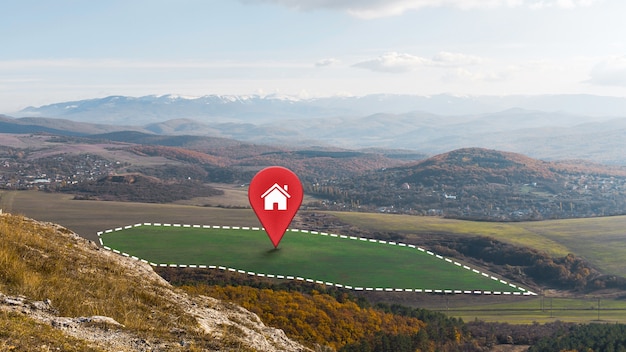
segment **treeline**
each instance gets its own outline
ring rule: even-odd
[[[564,289],[589,290],[608,288],[626,288],[626,279],[608,275],[603,275],[583,259],[572,254],[558,258],[553,258],[546,253],[526,247],[519,247],[486,237],[474,237],[461,240],[448,242],[445,247],[437,247],[436,250],[444,254],[459,257],[459,254],[481,260],[486,263],[496,264],[504,268],[508,268],[509,272],[500,272],[504,275],[514,275],[516,279],[520,279],[520,274],[528,277],[538,284]]]
[[[217,270],[201,269],[163,268],[155,268],[156,272],[172,284],[182,287],[189,292],[207,295],[239,304],[259,315],[265,324],[282,329],[291,337],[299,340],[311,346],[329,346],[336,350],[355,351],[382,351],[377,346],[390,346],[389,351],[460,351],[461,346],[465,346],[464,352],[480,351],[466,346],[474,346],[462,320],[448,317],[441,313],[421,309],[381,304],[373,306],[363,297],[356,297],[347,291],[325,286],[293,281],[279,281]]]
[[[528,352],[558,352],[562,351],[577,352],[626,352],[626,325],[616,324],[590,324],[588,325],[579,325],[571,326],[567,329],[563,329],[554,335],[540,340],[529,349]]]
[[[531,352],[542,351],[625,351],[626,325],[582,325],[557,321],[550,323],[515,324],[475,321],[467,322],[430,310],[383,303],[371,304],[363,295],[356,296],[345,290],[290,280],[273,280],[219,270],[180,268],[155,268],[156,272],[174,285],[182,287],[188,292],[212,296],[239,304],[258,314],[267,325],[283,329],[290,336],[320,350],[330,347],[342,352],[401,352],[408,351],[476,352],[488,350],[497,345],[532,345]]]
[[[398,334],[379,332],[372,336],[352,344],[348,344],[341,348],[339,352],[402,352],[425,351],[462,351],[466,352],[483,351],[477,340],[472,337],[467,327],[461,319],[451,318],[442,313],[416,308],[412,308],[396,304],[391,305],[379,302],[374,308],[378,310],[400,316],[415,318],[425,322],[426,326],[415,334]]]
[[[163,182],[159,180],[141,175],[121,175],[119,176],[108,176],[95,181],[91,181],[59,187],[58,191],[74,194],[76,199],[88,199],[112,201],[126,201],[152,203],[169,203],[177,200],[190,199],[196,197],[204,197],[222,194],[224,192],[195,181],[171,182]]]
[[[174,160],[185,161],[194,164],[207,164],[221,166],[226,166],[226,161],[221,158],[201,152],[183,148],[166,146],[146,145],[138,145],[129,148],[128,150],[141,156],[159,156]]]
[[[467,323],[466,328],[480,346],[508,345],[535,345],[541,340],[547,340],[552,338],[576,325],[575,323],[571,323],[558,321],[542,324],[535,322],[531,324],[514,324],[495,322],[485,322],[477,320]]]
[[[180,181],[191,180],[209,183],[246,183],[254,176],[254,172],[246,172],[227,167],[221,167],[210,165],[189,164],[177,165],[166,164],[153,167],[145,166],[128,168],[128,172],[134,172],[158,178],[164,181]]]
[[[266,325],[272,326],[283,330],[287,335],[311,346],[328,346],[337,349],[347,344],[351,344],[370,337],[377,332],[393,334],[410,335],[416,334],[424,327],[425,323],[415,318],[397,316],[372,309],[362,308],[352,301],[346,300],[341,302],[328,295],[315,292],[305,294],[298,292],[276,291],[269,289],[258,289],[246,286],[217,286],[198,285],[182,287],[187,291],[194,294],[202,294],[235,303],[257,314]]]

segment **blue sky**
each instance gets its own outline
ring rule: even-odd
[[[21,0],[5,2],[0,13],[0,113],[9,113],[30,105],[117,95],[174,94],[196,96],[211,94],[276,94],[306,97],[341,95],[362,95],[375,93],[485,95],[582,93],[626,97],[626,2],[619,0],[217,0],[69,0],[41,1]]]

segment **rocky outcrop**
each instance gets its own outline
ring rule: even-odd
[[[203,350],[236,351],[308,351],[306,347],[288,338],[283,331],[264,325],[257,315],[241,307],[209,297],[192,295],[174,287],[154,272],[149,264],[101,249],[93,243],[58,225],[38,222],[27,218],[17,221],[7,221],[0,225],[0,239],[11,239],[9,223],[28,222],[29,229],[48,231],[44,236],[55,244],[46,247],[24,244],[30,233],[19,239],[24,246],[22,250],[36,252],[38,256],[49,258],[56,256],[65,258],[72,257],[66,262],[58,264],[62,271],[75,270],[79,278],[83,275],[107,275],[113,277],[112,273],[136,283],[140,291],[133,291],[132,295],[145,295],[159,300],[154,306],[155,311],[167,308],[165,314],[171,315],[171,321],[186,320],[186,323],[173,323],[168,333],[157,337],[150,333],[155,323],[147,320],[138,324],[141,328],[125,326],[122,320],[102,315],[84,316],[62,316],[53,299],[36,300],[22,294],[14,286],[11,290],[14,294],[0,293],[0,312],[22,316],[53,328],[70,337],[84,341],[90,346],[110,351],[166,351],[187,350],[193,345],[204,341]],[[83,258],[89,258],[90,265],[83,264],[68,268],[72,262],[79,262]],[[8,220],[11,215],[3,214],[0,218],[0,222]],[[3,283],[0,274],[0,287],[11,287]],[[110,288],[116,285],[115,281],[106,283]],[[104,272],[98,265],[107,267]],[[61,249],[64,253],[52,253]],[[94,302],[95,306],[103,302]]]

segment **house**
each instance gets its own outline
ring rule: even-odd
[[[284,185],[283,188],[276,183],[272,186],[260,197],[264,199],[264,210],[287,210],[287,199],[291,198],[291,196],[288,192],[288,185]]]

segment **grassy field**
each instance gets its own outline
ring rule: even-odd
[[[364,288],[378,288],[436,290],[471,290],[507,292],[524,292],[508,285],[484,276],[438,257],[415,248],[353,238],[288,231],[277,249],[273,247],[264,231],[233,229],[210,229],[190,227],[144,226],[104,233],[102,239],[105,245],[157,264],[184,264],[221,266],[250,272],[297,277],[319,281]]]
[[[54,222],[66,227],[86,238],[97,242],[97,232],[104,229],[117,227],[121,225],[144,222],[194,223],[239,226],[261,226],[252,209],[232,209],[174,204],[155,204],[120,202],[111,202],[80,200],[73,200],[71,195],[33,191],[0,191],[0,206],[4,211],[27,216],[38,220]]]
[[[535,297],[513,302],[494,303],[487,305],[468,305],[461,308],[457,307],[439,309],[446,314],[462,318],[466,321],[472,321],[477,318],[484,321],[499,322],[507,322],[515,324],[547,323],[559,320],[568,322],[585,323],[595,322],[612,323],[626,323],[626,301],[617,299],[600,299],[600,310],[598,310],[598,299],[594,297],[580,298],[563,298]]]
[[[570,253],[583,257],[604,273],[617,275],[626,277],[626,267],[623,260],[626,254],[626,216],[557,220],[550,220],[535,222],[525,222],[503,223],[467,221],[428,217],[367,213],[331,212],[343,221],[374,231],[392,231],[407,234],[449,234],[473,236],[489,236],[505,242],[533,248],[544,251],[556,256],[564,256]]]
[[[510,243],[540,249],[558,257],[573,253],[586,259],[604,273],[626,276],[626,266],[622,264],[626,252],[626,216],[595,218],[506,223],[478,222],[402,215],[344,212],[330,212],[345,222],[373,231],[396,232],[407,234],[450,234],[474,236],[478,235],[489,236]],[[55,222],[67,227],[87,238],[95,240],[97,231],[139,221],[146,222],[194,223],[239,226],[260,226],[252,209],[230,209],[214,207],[202,207],[186,204],[146,204],[117,202],[76,201],[69,195],[32,191],[20,192],[0,191],[0,208],[41,220]],[[238,204],[244,202],[244,197],[240,195],[234,198]],[[218,203],[227,202],[225,198],[219,198]],[[230,191],[239,194],[239,190]]]

